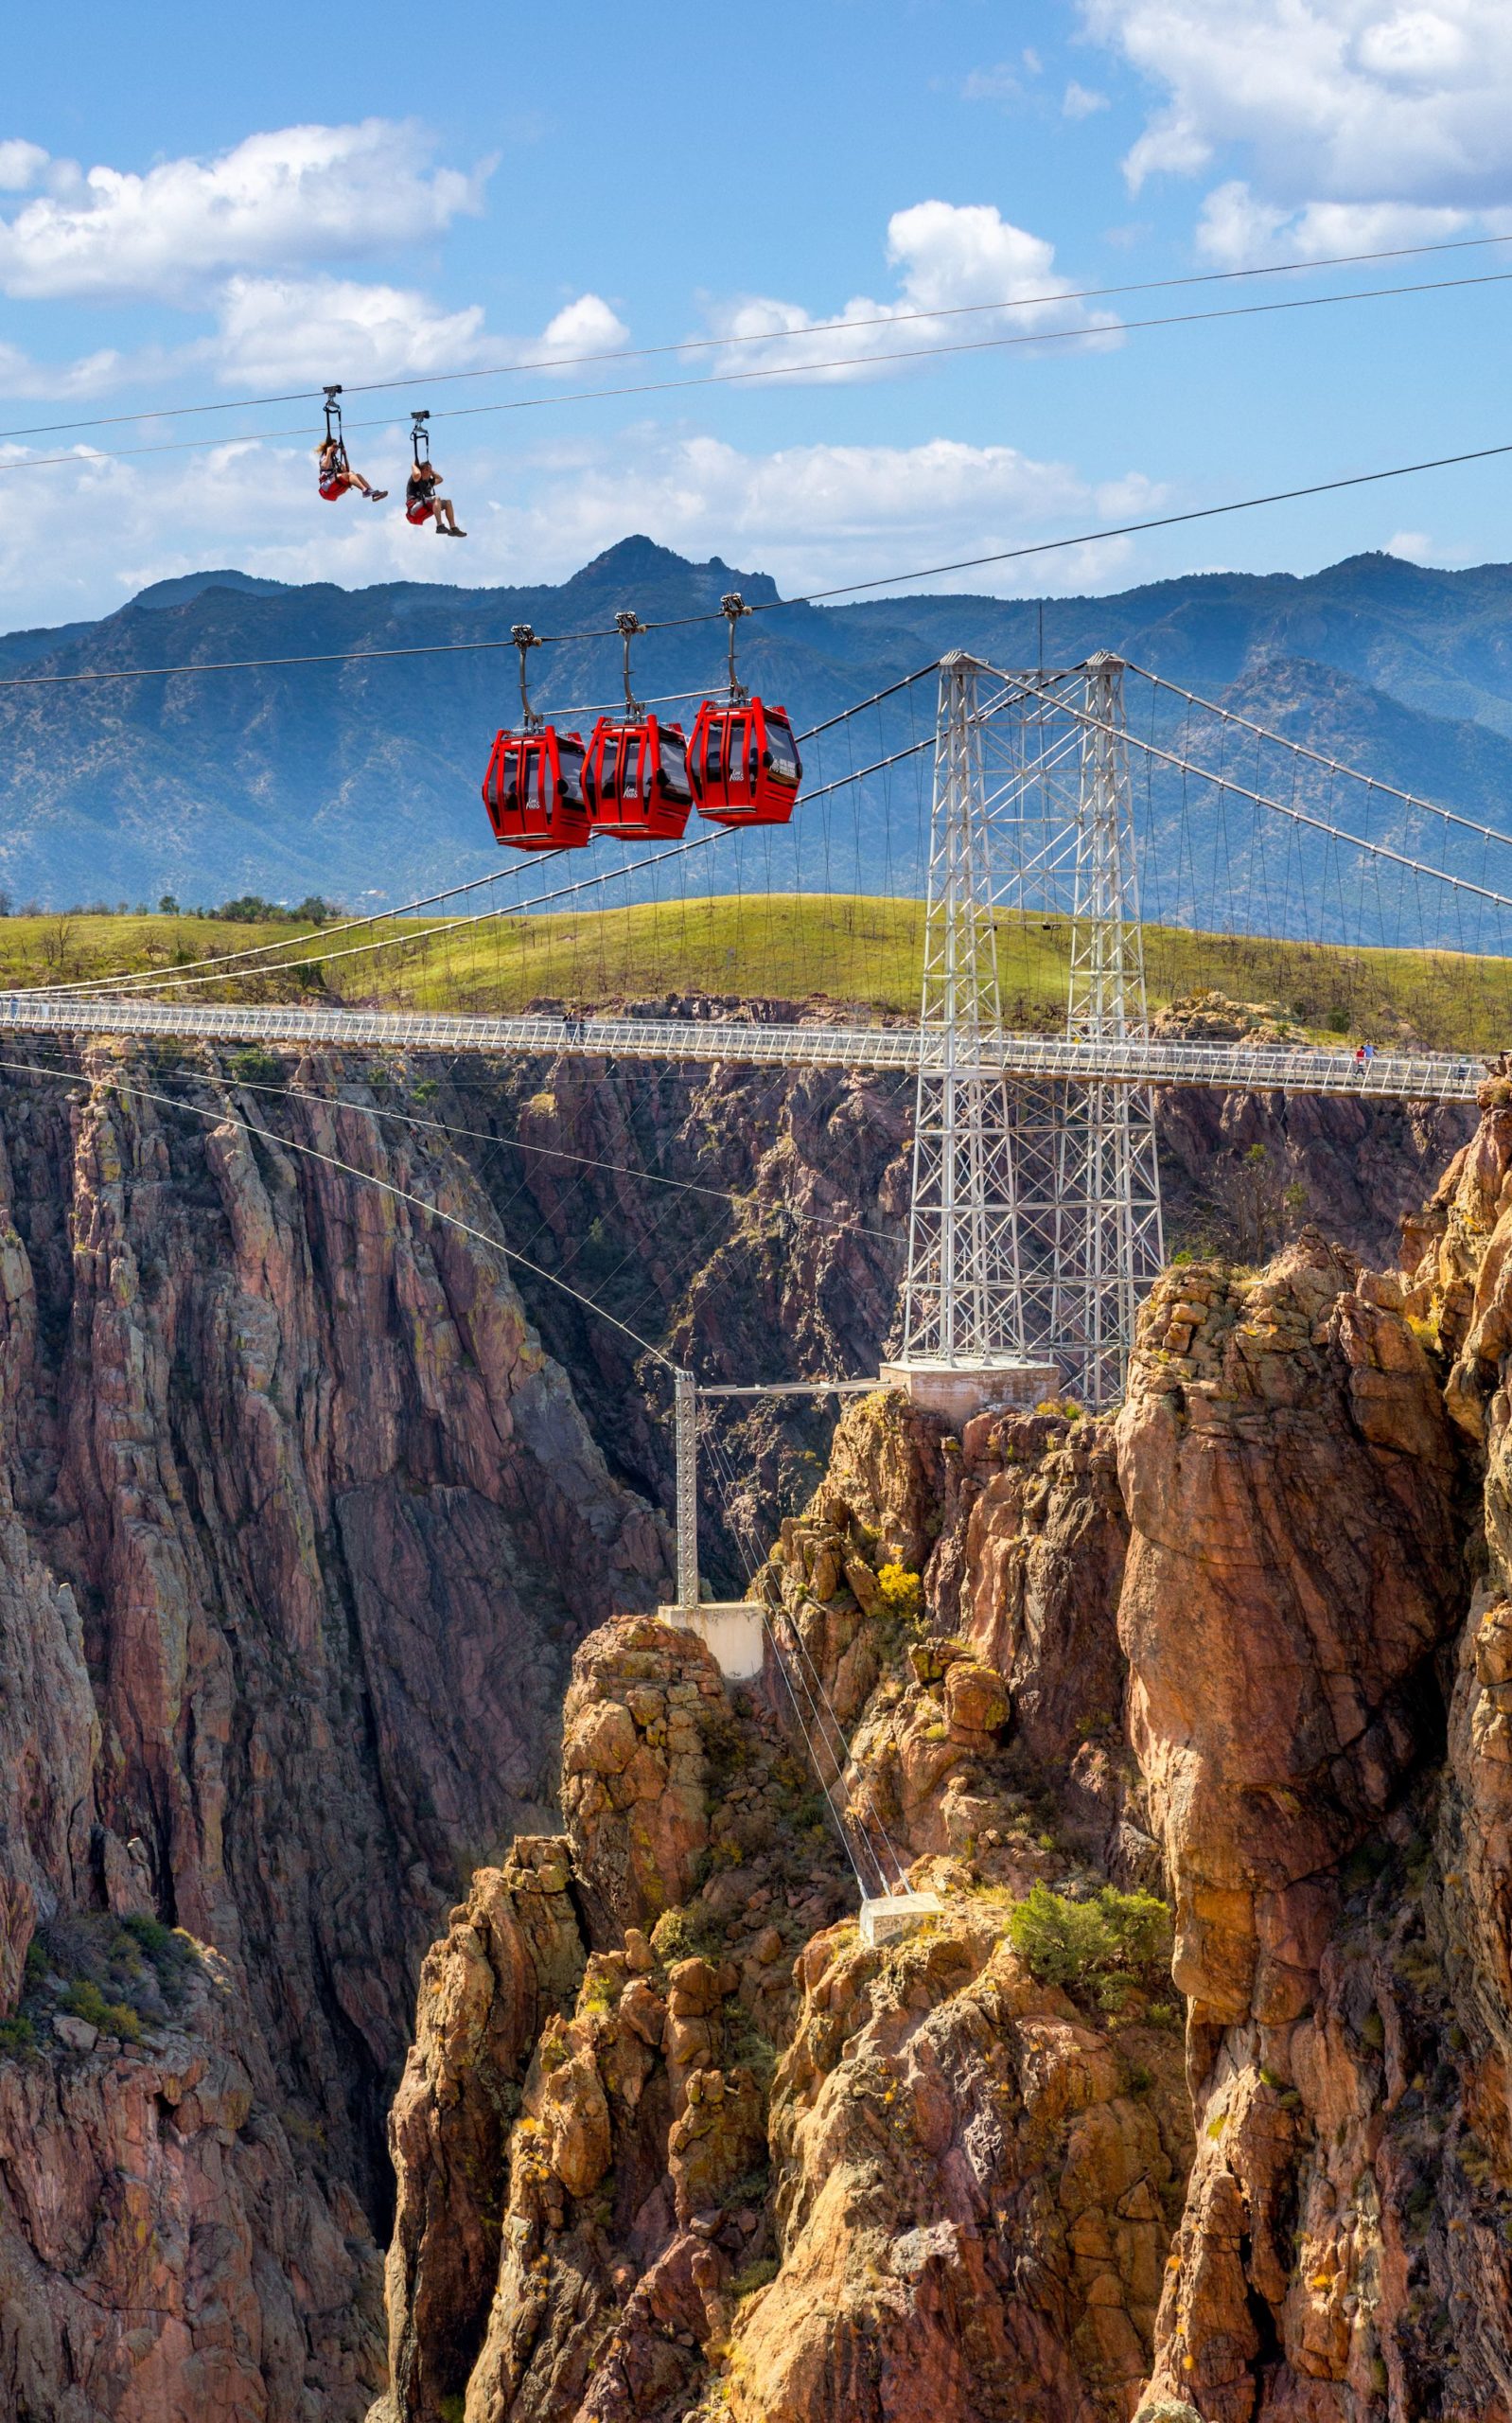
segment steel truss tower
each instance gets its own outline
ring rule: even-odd
[[[1149,1090],[1103,1084],[1010,1087],[993,1065],[993,1043],[1004,1028],[997,924],[1049,925],[1070,936],[1067,1036],[1088,1041],[1123,1039],[1145,1029],[1146,995],[1119,660],[1103,654],[1069,673],[998,675],[958,655],[941,664],[922,1018],[926,1042],[938,1039],[919,1080],[902,1361],[1050,1358],[1081,1402],[1101,1406],[1121,1395],[1136,1305],[1163,1263],[1161,1209]]]
[[[1004,1077],[984,1065],[983,1053],[1004,1034],[997,964],[991,828],[984,784],[977,663],[958,651],[941,663],[921,1020],[925,1052],[918,1078],[907,1265],[904,1295],[902,1361],[977,1364],[1025,1354],[1025,1335],[1010,1101]]]

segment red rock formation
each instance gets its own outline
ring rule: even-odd
[[[74,1088],[20,1082],[0,1094],[0,2006],[24,2020],[0,2044],[0,2407],[80,2423],[150,2413],[359,2415],[382,2372],[374,2235],[389,2235],[379,2124],[410,2034],[418,1958],[467,1876],[484,1869],[450,1934],[395,2130],[401,2174],[390,2282],[401,2394],[449,2399],[473,2343],[531,2411],[575,2377],[602,2423],[684,2407],[720,2364],[754,2268],[778,2259],[754,2138],[771,2055],[794,2025],[793,1954],[846,1907],[843,1876],[790,1699],[725,1726],[694,1665],[668,1673],[661,1715],[596,1743],[570,1780],[571,1886],[526,1885],[560,1863],[548,1846],[502,1856],[513,1830],[555,1825],[552,1743],[573,1643],[602,1618],[661,1595],[665,1535],[626,1484],[667,1502],[661,1430],[625,1351],[535,1280],[523,1307],[491,1256],[397,1199],[288,1149],[302,1141],[509,1237],[723,1376],[872,1365],[892,1315],[908,1102],[893,1082],[570,1066],[457,1085],[437,1070],[425,1114],[473,1132],[460,1142],[373,1121],[405,1070],[347,1070],[343,1107],[228,1088],[209,1057],[147,1065],[100,1046]],[[935,1429],[862,1408],[774,1586],[862,1755],[820,1761],[952,1890],[1152,1877],[1150,1811],[1120,1725],[1127,1675],[1114,1618],[1127,1528],[1102,1425],[976,1425],[958,1451]],[[1494,1593],[1455,1701],[1454,1790],[1434,1877],[1339,1975],[1342,2042],[1367,1972],[1389,2046],[1472,2038],[1476,2142],[1499,2149],[1500,1663]],[[1486,1140],[1434,1214],[1462,1261],[1421,1318],[1458,1353],[1481,1291],[1474,1347],[1450,1384],[1458,1432],[1498,1458],[1499,1300],[1483,1256],[1506,1163]],[[1265,1106],[1266,1135],[1363,1241],[1433,1140],[1383,1112],[1341,1149],[1331,1112]],[[742,1431],[755,1509],[769,1509],[828,1441],[821,1412],[765,1407]],[[1477,1948],[1469,2015],[1439,2023],[1393,1958],[1425,1966],[1439,1907]],[[1461,2294],[1467,2242],[1484,2268],[1489,2194],[1459,2165],[1433,2295]],[[1350,1417],[1378,1471],[1415,1451],[1372,1433],[1402,1400],[1364,1350],[1349,1382]],[[1170,1096],[1163,1132],[1193,1163],[1240,1137]],[[675,2008],[674,1971],[697,1956],[714,1972],[718,2011]],[[923,1578],[920,1622],[886,1599],[878,1569],[889,1561]],[[212,1112],[231,1105],[283,1142],[142,1099],[124,1081]],[[1402,1800],[1372,1912],[1417,1841]],[[624,1172],[648,1168],[744,1197],[656,1194]],[[1437,2361],[1433,2307],[1413,2343],[1415,2381]],[[674,1933],[638,1967],[640,1936],[663,1905]],[[1348,1158],[1370,1161],[1369,1199],[1344,1200]],[[75,2186],[87,2181],[97,2224],[83,2246]],[[441,2327],[459,2333],[448,2369],[427,2357]],[[299,1081],[332,1090],[344,1072],[311,1062]],[[593,1162],[517,1152],[514,1136]],[[100,2031],[89,1995],[127,2017]]]

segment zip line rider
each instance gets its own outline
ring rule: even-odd
[[[376,504],[387,496],[388,490],[375,487],[349,465],[342,431],[341,406],[337,400],[342,391],[339,384],[325,387],[325,434],[318,449],[318,490],[325,501],[337,501],[352,487]]]
[[[458,526],[450,499],[436,495],[442,476],[429,460],[428,412],[416,411],[413,417],[412,439],[413,458],[406,487],[406,519],[415,527],[433,518],[436,535],[464,538],[468,534]]]

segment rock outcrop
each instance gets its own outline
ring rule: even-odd
[[[730,2392],[766,2270],[792,2260],[827,2261],[813,2161],[841,2139],[798,2116],[872,2096],[841,2049],[820,2075],[786,2062],[833,1972],[882,2043],[892,1969],[835,1934],[858,1898],[831,1814],[842,1811],[867,1884],[911,1867],[945,1894],[950,1981],[915,2013],[974,2061],[981,2025],[1017,2078],[1012,2159],[957,2135],[956,2203],[878,2211],[878,2249],[1012,2188],[1043,2219],[1055,2151],[1018,2010],[1094,2039],[1099,2080],[1150,2073],[1170,2195],[1187,2159],[1165,1989],[1139,1984],[1134,2053],[1095,1996],[1011,1965],[1009,1916],[1033,1891],[1163,1890],[1168,1856],[1202,1895],[1241,1857],[1246,1779],[1216,1736],[1166,1747],[1161,1610],[1187,1576],[1134,1517],[1118,1471],[1153,1473],[1157,1447],[1054,1412],[974,1424],[962,1441],[876,1400],[854,1408],[834,1443],[821,1408],[767,1403],[739,1420],[740,1523],[783,1548],[760,1583],[789,1656],[750,1702],[730,1703],[693,1644],[634,1632],[665,1590],[671,1476],[657,1377],[546,1279],[502,1271],[494,1235],[713,1377],[873,1369],[892,1316],[906,1188],[908,1088],[888,1078],[584,1064],[485,1071],[99,1047],[71,1070],[0,1088],[0,2400],[27,2423],[356,2418],[383,2393],[428,2413],[657,2414]],[[1343,1858],[1319,1977],[1354,1923],[1342,1994],[1371,1973],[1382,2027],[1465,2032],[1465,2102],[1495,2181],[1505,2035],[1502,1318],[1495,1238],[1506,1162],[1492,1118],[1416,1233],[1434,1268],[1398,1311],[1346,1273],[1339,1343],[1308,1348],[1310,1390],[1231,1466],[1245,1490],[1308,1425],[1352,1424],[1318,1487],[1368,1493],[1372,1522],[1428,1528],[1389,1573],[1389,1673],[1322,1677],[1323,1726],[1276,1766],[1266,1855],[1234,1890],[1287,1971],[1309,1975],[1324,1917],[1287,1954],[1265,1896],[1311,1890],[1303,1857]],[[1213,1103],[1173,1093],[1159,1108],[1173,1202],[1199,1208],[1207,1165],[1259,1142],[1352,1249],[1380,1253],[1388,1220],[1458,1138],[1393,1105]],[[1032,2308],[1053,2375],[1099,2416],[1128,2404],[1129,2344],[1086,2264],[1112,2263],[1135,2341],[1155,2347],[1108,2206],[1108,2255],[1034,2237],[1054,2296],[981,2273],[1009,2363]],[[1474,1949],[1468,2009],[1402,1985],[1397,1954],[1450,1965],[1454,1930]],[[1455,1630],[1483,1457],[1491,1566],[1469,1630]],[[1397,1434],[1407,1400],[1386,1335],[1426,1354],[1425,1453]],[[1191,2040],[1200,2094],[1240,2043],[1220,1999]],[[1378,1657],[1373,1630],[1287,1629],[1295,1654]],[[846,2276],[853,2347],[894,2310],[865,2272]],[[1269,1532],[1292,1518],[1284,1490],[1245,1512],[1260,1555],[1308,1565]],[[1375,1567],[1349,1560],[1324,1508],[1317,1553],[1334,1597]],[[716,1583],[738,1570],[724,1506],[709,1498],[704,1533]],[[1224,1851],[1182,1828],[1190,1751]],[[555,1754],[573,1652],[591,1634],[571,1689],[562,1791]],[[1467,2233],[1492,2209],[1460,2167]],[[1452,1689],[1448,1768],[1434,1728],[1438,1688]],[[1459,2232],[1432,2277],[1460,2294]],[[836,2377],[788,2307],[816,2381]],[[1124,1721],[1148,1683],[1148,1739]],[[388,2242],[389,2351],[378,2307]]]
[[[464,2398],[468,2423],[731,2414],[745,2423],[910,2423],[926,2415],[1036,2423],[1509,2423],[1512,2411],[1512,1087],[1491,1088],[1479,1132],[1409,1230],[1404,1270],[1378,1273],[1308,1229],[1264,1271],[1189,1262],[1160,1282],[1144,1313],[1127,1399],[1115,1421],[1054,1408],[974,1421],[959,1440],[893,1398],[864,1399],[844,1415],[827,1474],[758,1577],[775,1649],[762,1688],[730,1703],[695,1777],[642,1765],[654,1813],[636,1832],[631,1775],[662,1706],[632,1709],[616,1627],[580,1652],[567,1756],[569,1802],[591,1774],[599,1821],[572,1827],[573,1890],[595,1933],[576,2007],[545,2023],[497,2195],[509,2217],[487,2329]],[[782,1733],[844,1823],[862,1884],[909,1879],[939,1896],[940,1915],[897,1944],[864,1944],[848,1911],[815,1907],[781,1829],[782,1894],[770,1900],[769,1795]],[[761,1786],[752,1816],[734,1743],[761,1741]],[[755,2025],[769,2049],[739,2073],[730,2033]],[[632,2127],[623,2078],[644,2071]]]

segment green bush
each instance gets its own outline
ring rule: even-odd
[[[273,1053],[258,1046],[251,1046],[231,1055],[229,1065],[233,1077],[237,1083],[252,1086],[276,1086],[283,1080],[285,1072],[281,1061]]]
[[[153,1916],[143,1914],[131,1914],[122,1920],[122,1928],[147,1955],[156,1961],[171,1954],[175,1950],[177,1940],[171,1928]]]
[[[89,1980],[79,1979],[71,1984],[62,1998],[62,2008],[103,2032],[125,2042],[135,2043],[141,2042],[142,2028],[139,2015],[132,2006],[123,2002],[109,2003],[97,1986]]]
[[[1010,1915],[1009,1933],[1014,1947],[1037,1979],[1092,1998],[1106,2011],[1124,2008],[1134,1985],[1152,1988],[1168,1972],[1171,1950],[1171,1919],[1166,1903],[1147,1893],[1125,1894],[1106,1885],[1086,1901],[1073,1901],[1038,1883]]]
[[[777,2275],[780,2267],[776,2256],[762,2256],[749,2261],[736,2273],[733,2282],[733,2292],[737,2299],[747,2298],[770,2283]]]
[[[19,2013],[0,2021],[0,2056],[15,2057],[30,2052],[35,2046],[35,2032],[31,2020],[23,2014]]]
[[[721,1922],[707,1903],[699,1902],[664,1912],[656,1923],[650,1937],[651,1947],[659,1961],[667,1968],[687,1957],[697,1956],[718,1960],[723,1954],[723,1932]]]

